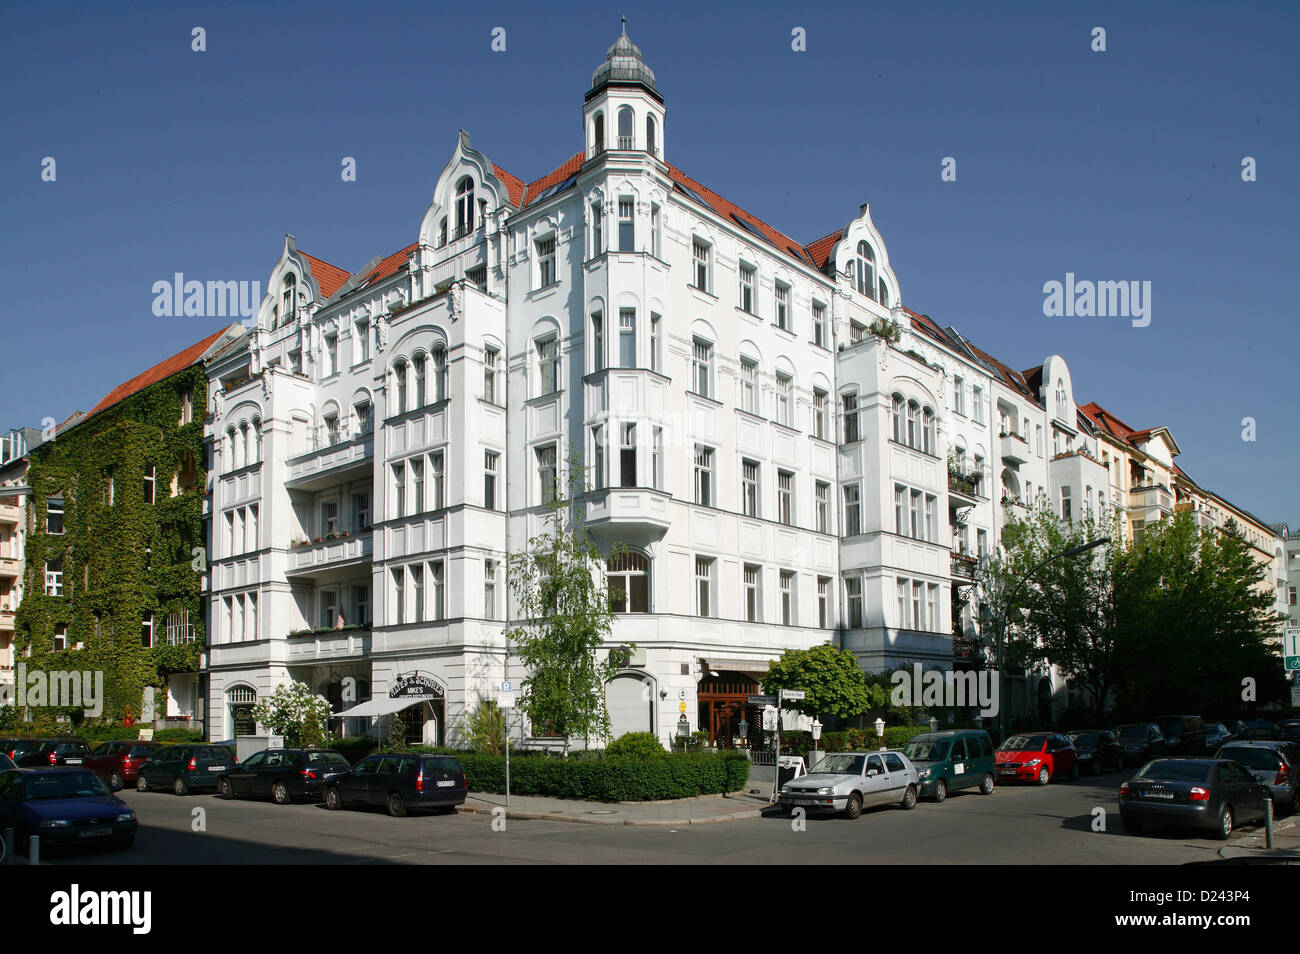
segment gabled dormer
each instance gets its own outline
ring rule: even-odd
[[[605,61],[593,73],[592,86],[584,99],[585,156],[590,159],[609,152],[642,152],[664,161],[664,99],[658,91],[654,73],[644,62],[640,50],[628,37],[624,17],[623,32],[607,52]]]
[[[294,235],[286,235],[284,246],[269,279],[267,289],[259,311],[257,323],[259,328],[268,331],[292,325],[309,312],[310,306],[321,304],[333,294],[347,277],[347,272],[296,249]]]
[[[451,159],[440,174],[431,203],[422,222],[419,238],[420,247],[437,249],[478,232],[500,210],[514,208],[518,197],[512,196],[509,178],[481,152],[471,147],[468,133],[461,130]]]
[[[876,306],[886,312],[901,305],[901,288],[890,264],[887,248],[879,231],[872,220],[869,203],[863,203],[859,216],[847,225],[831,249],[825,269],[849,295],[871,310]]]

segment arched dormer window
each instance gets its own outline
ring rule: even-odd
[[[874,300],[876,295],[876,283],[874,267],[874,253],[869,243],[865,241],[859,241],[857,248],[857,260],[856,264],[857,276],[857,291],[861,294],[868,296]]]
[[[593,134],[593,155],[598,155],[604,152],[605,146],[605,117],[603,112],[597,112],[594,117]]]
[[[905,427],[904,423],[905,401],[901,394],[895,393],[892,397],[892,436],[894,441],[901,444],[905,442]]]
[[[289,324],[295,319],[296,299],[296,275],[291,272],[285,276],[282,287],[281,308],[281,319],[280,324]]]
[[[461,237],[470,233],[474,226],[475,205],[474,182],[470,177],[466,176],[458,182],[456,196],[456,238]]]
[[[625,551],[616,554],[607,561],[606,573],[610,607],[614,613],[648,613],[650,609],[649,586],[650,562],[644,555],[633,551]]]
[[[634,113],[631,107],[623,106],[618,110],[617,119],[618,149],[623,150],[635,149]]]
[[[1062,380],[1058,379],[1056,387],[1056,395],[1057,413],[1060,414],[1064,411],[1065,397],[1065,391]]]
[[[646,150],[650,155],[657,156],[657,126],[655,118],[652,114],[648,114],[646,118]]]

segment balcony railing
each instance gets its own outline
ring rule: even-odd
[[[974,581],[979,563],[978,558],[958,553],[952,553],[950,561],[951,576]]]
[[[987,495],[984,491],[984,475],[981,471],[956,469],[950,468],[948,472],[948,490],[971,497],[986,497]]]
[[[1168,512],[1173,512],[1173,497],[1168,487],[1162,484],[1151,483],[1132,487],[1129,493],[1129,509],[1143,509],[1158,508]]]
[[[1004,432],[1000,436],[1000,452],[1003,459],[1019,464],[1023,463],[1029,459],[1028,443],[1025,439],[1016,434]]]

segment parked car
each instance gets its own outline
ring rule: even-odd
[[[995,771],[993,747],[989,734],[982,730],[952,730],[943,732],[927,733],[914,737],[903,749],[903,755],[916,767],[918,791],[921,796],[931,798],[936,802],[944,802],[949,791],[976,786],[985,795],[993,794],[995,784]]]
[[[14,828],[19,852],[27,853],[29,838],[34,834],[39,836],[42,845],[112,843],[127,849],[133,844],[138,823],[134,812],[128,804],[112,794],[94,773],[86,769],[50,768],[0,771],[0,829]]]
[[[1206,752],[1206,737],[1204,723],[1200,716],[1190,715],[1157,716],[1152,721],[1159,725],[1165,737],[1167,751],[1170,756],[1200,756]]]
[[[878,751],[870,753],[831,753],[820,760],[808,774],[789,781],[782,787],[779,799],[781,807],[788,811],[798,807],[811,811],[843,812],[849,819],[856,819],[866,807],[896,803],[908,811],[916,806],[919,791],[917,769],[903,753],[890,751]]]
[[[6,755],[0,752],[0,772],[17,768],[16,763]]]
[[[237,762],[230,750],[223,747],[203,744],[188,744],[163,747],[138,768],[135,787],[141,792],[168,787],[177,795],[182,796],[194,791],[215,791],[221,774],[229,771]]]
[[[1079,775],[1079,760],[1077,751],[1067,737],[1058,733],[1046,732],[1013,734],[1003,742],[996,754],[998,781],[1034,781],[1044,786],[1053,778],[1061,776],[1077,779]]]
[[[327,781],[350,770],[350,763],[338,752],[320,749],[268,749],[254,754],[218,777],[218,791],[223,798],[230,799],[242,796],[269,796],[278,804],[288,804],[296,798],[310,797],[319,798]]]
[[[1300,743],[1300,720],[1284,720],[1278,723],[1276,737],[1279,740],[1294,743]]]
[[[164,747],[162,743],[133,740],[107,741],[94,748],[85,763],[86,767],[94,772],[107,784],[111,791],[117,791],[135,783],[137,773],[141,764]]]
[[[1258,718],[1246,722],[1240,738],[1248,740],[1270,740],[1277,738],[1277,725],[1270,719]]]
[[[86,743],[78,739],[40,739],[35,747],[28,748],[14,760],[20,768],[50,767],[66,766],[82,767],[90,756],[90,749]]]
[[[1212,831],[1220,840],[1227,840],[1237,823],[1255,821],[1264,817],[1270,790],[1236,762],[1226,759],[1160,758],[1147,763],[1133,778],[1121,785],[1118,800],[1122,821],[1127,832],[1137,833],[1147,824],[1184,826]]]
[[[1237,739],[1237,733],[1224,723],[1207,723],[1205,727],[1206,739],[1205,743],[1207,751],[1215,751],[1219,747]]]
[[[1069,733],[1069,738],[1078,753],[1080,772],[1097,775],[1107,771],[1116,771],[1124,769],[1124,751],[1112,730],[1086,729]]]
[[[350,770],[330,779],[324,786],[324,801],[327,808],[336,810],[347,807],[385,807],[390,815],[397,817],[404,816],[413,811],[431,808],[446,813],[454,812],[456,806],[464,803],[467,795],[467,784],[461,765],[455,757],[444,755],[414,754],[376,754],[365,757]]]
[[[1168,754],[1164,735],[1159,726],[1153,723],[1143,722],[1116,726],[1114,732],[1123,750],[1125,765],[1129,767],[1143,765],[1154,758]]]
[[[1276,810],[1280,813],[1295,812],[1297,795],[1297,770],[1300,766],[1300,752],[1293,743],[1282,741],[1246,741],[1235,742],[1221,747],[1215,754],[1215,759],[1228,759],[1242,766],[1258,781],[1269,786]]]

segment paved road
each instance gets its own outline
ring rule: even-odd
[[[176,863],[203,864],[528,863],[640,864],[829,863],[920,864],[963,863],[1169,864],[1213,860],[1223,843],[1191,833],[1164,831],[1136,836],[1125,833],[1114,809],[1117,787],[1127,774],[1045,786],[1000,786],[992,796],[957,793],[940,806],[925,801],[909,813],[896,808],[870,809],[858,820],[811,817],[803,831],[794,831],[790,820],[778,815],[747,821],[672,828],[586,825],[563,822],[508,820],[506,831],[494,831],[490,815],[392,817],[369,811],[331,812],[314,803],[285,806],[250,800],[227,802],[211,796],[177,797],[168,793],[121,793],[137,810],[142,826],[131,852],[95,851],[45,859],[54,864]],[[1107,809],[1107,832],[1092,831],[1093,808]],[[192,831],[192,812],[205,809],[206,831]]]

